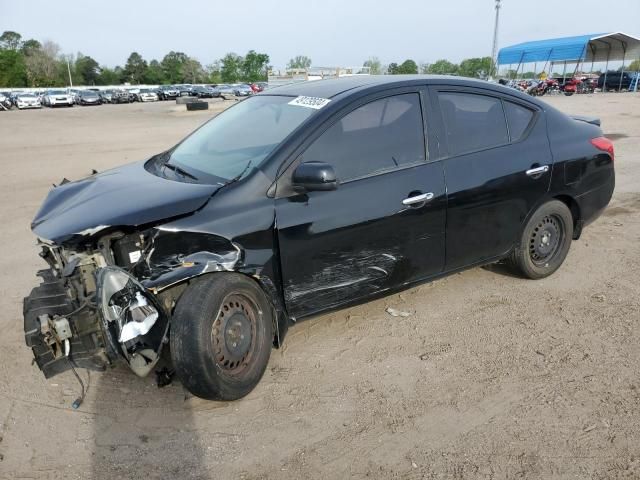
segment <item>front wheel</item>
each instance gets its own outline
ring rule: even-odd
[[[573,235],[573,218],[570,210],[562,201],[554,200],[542,205],[532,216],[527,223],[523,231],[519,246],[512,253],[511,262],[524,277],[532,279],[540,279],[548,276],[555,272],[563,263],[568,253]]]
[[[201,277],[188,287],[177,304],[172,321],[170,338],[172,359],[177,373],[183,384],[190,392],[199,397],[214,400],[235,400],[247,395],[257,384],[265,371],[270,355],[273,338],[273,315],[271,306],[264,293],[254,281],[240,274],[232,273],[219,273]]]

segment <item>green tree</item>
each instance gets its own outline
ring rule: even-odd
[[[445,59],[440,59],[435,62],[429,66],[427,73],[431,74],[435,74],[446,75],[444,74],[454,75],[458,73],[458,65],[455,64]]]
[[[217,84],[222,83],[221,70],[221,61],[217,60],[211,64],[206,66],[205,70],[206,74],[206,80],[208,83]]]
[[[245,56],[241,65],[241,76],[243,81],[250,82],[254,82],[267,79],[267,71],[269,60],[269,55],[264,53],[258,53],[251,49]]]
[[[21,46],[21,50],[23,54],[27,55],[42,48],[42,44],[38,41],[34,39],[31,39],[24,41]]]
[[[222,81],[226,83],[233,83],[237,82],[240,78],[242,65],[244,61],[242,57],[234,53],[227,53],[221,60],[221,68],[220,72]]]
[[[87,85],[95,85],[99,77],[100,70],[98,62],[89,56],[79,55],[75,63],[75,70],[76,74],[80,77],[82,84]]]
[[[61,65],[60,48],[56,43],[49,41],[45,41],[39,49],[30,51],[29,55],[25,57],[26,72],[29,85],[36,87],[58,86],[62,81],[60,63]]]
[[[189,58],[183,63],[182,67],[183,81],[194,84],[195,83],[199,83],[204,79],[205,73],[203,68],[199,61],[193,58]]]
[[[22,36],[18,33],[13,31],[4,31],[2,35],[0,35],[0,49],[13,50],[17,50],[20,48]]]
[[[378,57],[373,56],[366,60],[363,64],[364,67],[368,67],[371,75],[379,75],[383,74],[383,71],[381,62]]]
[[[143,82],[148,66],[146,61],[142,57],[138,52],[132,52],[128,58],[124,68],[125,80],[133,84],[139,84]]]
[[[300,69],[307,69],[311,66],[312,62],[311,58],[303,55],[297,55],[288,62],[287,66],[287,70]]]
[[[398,69],[400,74],[417,74],[418,72],[418,67],[415,61],[409,59],[407,60],[406,60],[400,65]]]
[[[27,86],[27,75],[24,61],[24,57],[19,51],[7,49],[0,49],[0,87],[23,87]]]
[[[464,59],[459,65],[457,73],[462,76],[476,78],[486,78],[489,74],[492,64],[491,57],[487,57]]]
[[[626,69],[628,71],[640,71],[640,59],[637,59],[630,63]]]
[[[115,69],[111,69],[105,66],[100,67],[98,76],[95,83],[98,85],[116,85],[120,84],[121,80],[122,71],[121,67],[115,67]]]
[[[151,60],[145,73],[144,82],[148,84],[157,84],[159,85],[164,83],[164,72],[160,63],[156,60]]]
[[[188,56],[185,53],[172,51],[165,56],[161,62],[161,66],[164,73],[165,80],[171,84],[183,82],[183,77],[182,68],[184,63],[188,60]]]
[[[415,61],[408,59],[403,62],[403,63],[399,65],[396,63],[391,63],[388,68],[388,74],[418,74],[418,67]]]

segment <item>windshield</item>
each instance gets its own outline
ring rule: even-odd
[[[97,93],[93,91],[85,91],[80,95],[88,97],[96,97],[97,95]]]
[[[257,96],[241,102],[218,115],[187,138],[173,150],[168,162],[181,167],[199,177],[198,172],[228,180],[238,178],[261,164],[264,159],[295,129],[317,110],[301,106],[289,105],[293,97],[273,96]]]
[[[48,92],[49,95],[65,95],[67,94],[63,91],[59,90],[56,90]]]

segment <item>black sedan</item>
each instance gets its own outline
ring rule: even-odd
[[[48,378],[73,366],[103,370],[116,361],[126,362],[141,377],[153,370],[167,341],[176,372],[189,391],[206,399],[237,399],[252,391],[264,373],[272,345],[281,346],[289,326],[305,318],[366,301],[478,265],[506,260],[523,278],[544,279],[560,268],[574,239],[607,207],[614,189],[614,149],[594,119],[567,116],[543,102],[499,85],[459,78],[410,76],[363,76],[282,86],[253,96],[218,115],[173,148],[148,159],[57,186],[50,193],[32,223],[48,267],[38,273],[44,281],[25,300],[25,334],[39,367]]]
[[[192,95],[196,96],[199,98],[215,98],[220,97],[220,91],[215,88],[207,86],[195,86],[192,90]]]
[[[99,94],[95,91],[91,90],[84,90],[78,92],[75,98],[75,103],[79,105],[98,105],[102,104],[102,99]]]

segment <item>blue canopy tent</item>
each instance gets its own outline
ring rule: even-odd
[[[497,60],[497,65],[517,64],[516,75],[521,65],[528,63],[541,62],[553,64],[563,62],[566,70],[566,62],[576,63],[576,71],[580,63],[591,63],[593,68],[593,62],[606,62],[605,72],[607,71],[609,61],[624,61],[628,58],[640,58],[640,39],[620,32],[584,35],[526,42],[510,46],[500,49]]]

